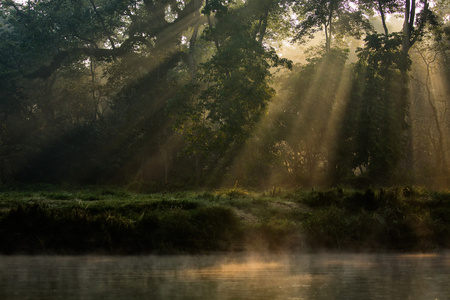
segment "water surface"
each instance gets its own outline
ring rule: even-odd
[[[362,299],[450,299],[450,252],[437,254],[330,254],[254,255],[234,254],[230,255],[168,256],[34,256],[0,256],[0,299],[181,299]]]

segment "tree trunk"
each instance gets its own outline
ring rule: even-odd
[[[44,119],[42,127],[54,126],[55,115],[53,99],[53,86],[56,80],[56,73],[53,73],[49,79],[47,79],[43,97],[42,98],[39,106],[43,114]]]
[[[96,92],[95,73],[95,68],[96,70],[95,62],[95,58],[91,56],[90,61],[91,80],[92,88],[93,109],[93,120],[95,121],[97,120],[98,112],[98,100],[96,96]]]
[[[190,40],[189,47],[189,52],[188,63],[189,71],[191,79],[195,78],[196,71],[195,50],[199,27],[199,22],[200,16],[199,9],[196,9],[195,12],[195,23],[192,35]],[[194,5],[195,9],[197,6],[198,5]],[[200,0],[194,0],[195,2]]]
[[[389,32],[386,24],[386,20],[384,12],[384,8],[382,6],[381,0],[378,0],[378,10],[380,14],[384,31],[386,36],[386,40],[388,38]]]
[[[329,18],[328,25],[329,23],[329,30],[327,40],[327,44],[326,51],[328,54],[331,50],[331,46],[333,30],[333,20],[332,22],[333,14],[333,10],[331,7]]]
[[[217,51],[220,51],[220,45],[218,40],[217,37],[214,36],[213,38],[216,48]],[[212,30],[213,26],[210,15],[208,13],[207,17],[208,23],[208,25]]]
[[[415,0],[405,0],[404,24],[403,22],[402,51],[406,62],[406,60],[410,49],[412,45],[411,38],[411,32],[414,25],[415,13]],[[413,144],[412,121],[408,115],[407,120],[408,129],[407,133],[406,157],[405,164],[406,162],[405,173],[403,175],[411,177],[414,176],[414,155]],[[409,94],[407,84],[408,86],[408,79],[407,68],[405,64],[400,67],[401,77],[400,88],[404,90],[403,94],[404,94],[405,104],[406,106],[409,100],[408,95]],[[410,180],[414,181],[414,178],[410,178]]]
[[[160,151],[162,158],[164,166],[164,184],[167,185],[168,181],[169,172],[170,168],[170,154],[168,149],[162,145],[160,144],[162,143],[158,142],[159,151]]]
[[[202,175],[202,169],[201,164],[202,154],[199,152],[195,154],[195,183],[197,187],[200,186],[201,179]]]
[[[433,100],[433,95],[432,90],[430,84],[431,84],[430,63],[421,51],[418,52],[426,66],[427,69],[425,83],[421,83],[425,86],[427,93],[427,100],[431,108],[433,113],[433,117],[436,128],[438,135],[438,139],[437,143],[438,143],[437,149],[439,153],[437,153],[437,159],[435,169],[440,171],[441,174],[446,178],[448,175],[448,171],[446,154],[446,150],[445,135],[442,128],[437,108]]]
[[[261,21],[261,26],[259,34],[258,42],[261,46],[263,43],[263,41],[266,33],[268,20],[269,10],[269,8],[267,8],[264,14],[264,17],[263,15]]]

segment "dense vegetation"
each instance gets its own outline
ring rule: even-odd
[[[84,184],[112,184],[153,186],[155,191],[171,186],[234,186],[237,181],[240,186],[266,188],[273,185],[289,187],[345,184],[358,187],[418,184],[436,188],[448,187],[449,117],[449,1],[405,0],[347,1],[260,0],[234,1],[211,0],[108,0],[20,1],[1,0],[0,7],[0,183],[35,182]]]
[[[450,195],[422,189],[403,188],[356,190],[344,190],[340,189],[283,191],[273,190],[265,194],[248,192],[240,189],[219,190],[214,192],[138,193],[122,189],[40,186],[3,189],[0,195],[0,253],[58,253],[66,254],[95,253],[124,254],[165,253],[204,253],[216,251],[314,251],[326,249],[333,251],[436,251],[450,247]]]
[[[0,0],[0,225],[0,246],[3,253],[55,252],[59,253],[88,252],[126,253],[224,251],[249,249],[280,249],[429,250],[449,247],[449,188],[450,112],[450,4],[449,0],[313,0],[55,0],[24,1]],[[189,191],[230,187],[264,191],[274,187],[267,195],[249,193],[236,189],[219,192],[194,193]],[[391,186],[423,186],[427,189],[395,188]],[[100,189],[112,185],[124,188]]]

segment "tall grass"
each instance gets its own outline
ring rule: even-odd
[[[94,252],[117,254],[144,253],[162,253],[228,251],[314,251],[318,249],[327,249],[347,251],[384,251],[388,250],[415,251],[431,251],[450,247],[450,193],[430,191],[418,188],[401,187],[361,190],[341,189],[284,191],[277,195],[253,193],[237,189],[199,192],[186,191],[171,193],[148,194],[113,188],[33,186],[29,188],[0,190],[0,253],[90,253]]]

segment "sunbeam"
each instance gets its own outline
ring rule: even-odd
[[[269,104],[268,111],[257,124],[253,133],[235,160],[230,172],[231,176],[226,182],[230,184],[241,182],[246,184],[253,179],[245,177],[257,168],[262,179],[259,185],[269,190],[273,185],[282,186],[291,184],[283,173],[308,172],[308,184],[317,184],[324,183],[326,167],[334,150],[335,136],[337,132],[337,127],[344,109],[349,90],[349,69],[341,62],[331,59],[323,59],[313,67],[307,65],[303,67],[303,76],[296,80],[308,80],[304,76],[311,76],[304,91],[294,90],[299,96],[291,96],[295,87],[291,86],[282,92]],[[273,156],[278,156],[274,152],[278,151],[279,158],[271,161],[267,159],[268,151]],[[291,163],[299,165],[307,170],[297,170]],[[262,166],[268,169],[263,170]],[[312,74],[307,73],[311,70]]]
[[[448,96],[450,92],[441,59],[436,53],[431,53],[422,49],[417,49],[413,54],[418,57],[413,65],[412,71],[411,92],[411,117],[414,121],[412,127],[414,158],[416,162],[416,168],[426,174],[422,179],[426,181],[428,185],[438,188],[446,187],[450,184],[448,158],[449,160],[448,131],[448,110],[450,105]]]

